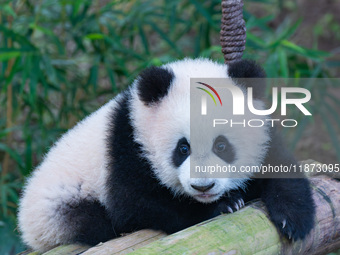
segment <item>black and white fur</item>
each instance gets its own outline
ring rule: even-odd
[[[295,239],[303,239],[313,227],[314,207],[308,180],[304,179],[251,179],[252,176],[246,175],[239,179],[190,178],[189,157],[195,157],[195,148],[190,148],[190,78],[232,78],[235,85],[243,88],[253,86],[256,106],[263,109],[264,88],[262,84],[248,84],[240,79],[247,77],[265,77],[262,69],[250,61],[243,60],[227,66],[204,59],[191,60],[187,59],[158,67],[149,68],[138,77],[131,87],[85,119],[61,138],[53,147],[30,177],[24,190],[19,209],[19,225],[24,242],[36,250],[45,251],[59,244],[82,242],[93,245],[136,230],[150,228],[172,233],[223,213],[236,211],[251,199],[262,198],[267,207],[271,219],[282,235]],[[254,133],[245,132],[239,128],[232,131],[221,131],[213,137],[204,137],[206,148],[201,148],[200,153],[220,160],[225,164],[262,164],[281,165],[296,164],[294,157],[285,149],[275,131],[268,128],[260,129]],[[220,156],[212,149],[216,140],[221,140],[228,148],[230,153]]]

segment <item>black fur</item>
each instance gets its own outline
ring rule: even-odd
[[[178,167],[187,159],[190,154],[190,149],[188,154],[185,154],[181,153],[180,148],[181,145],[187,145],[189,148],[189,144],[186,138],[182,137],[184,138],[179,139],[179,140],[175,149],[174,148],[172,159],[174,166]]]
[[[219,136],[215,139],[214,144],[212,150],[215,155],[216,153],[216,155],[227,163],[232,163],[236,158],[236,154],[234,149],[232,145],[225,136]],[[219,149],[218,147],[220,144],[224,144],[225,146],[224,150]]]
[[[276,173],[275,178],[269,178],[261,180],[257,180],[262,185],[262,199],[266,205],[270,218],[281,234],[287,237],[290,237],[295,240],[304,238],[314,226],[315,206],[308,180],[303,177],[303,173],[298,172],[288,175],[284,173],[280,176],[284,178],[278,178]],[[298,163],[294,157],[284,146],[284,144],[276,130],[277,129],[272,128],[271,133],[272,138],[267,156],[263,165],[280,166],[294,166],[298,167]],[[283,228],[282,222],[286,219],[286,226]],[[274,177],[268,173],[266,177]]]
[[[64,203],[57,209],[57,215],[63,215],[65,225],[68,229],[72,229],[73,241],[74,242],[86,243],[90,245],[94,245],[100,242],[104,242],[116,236],[112,227],[110,218],[108,216],[108,212],[106,211],[104,206],[99,203],[100,202],[92,199],[93,198],[89,198],[78,201],[74,200]]]
[[[244,60],[239,60],[232,63],[228,65],[228,74],[235,82],[237,84],[246,88],[253,87],[253,97],[257,99],[263,99],[265,95],[265,82],[261,79],[266,77],[264,70],[258,65],[257,65],[255,61],[242,59]]]
[[[166,96],[170,87],[172,81],[174,77],[173,73],[167,69],[159,67],[150,67],[141,73],[140,75],[137,90],[138,88],[138,94],[141,100],[147,105],[154,103],[156,103],[165,96]]]

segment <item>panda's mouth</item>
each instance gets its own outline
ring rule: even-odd
[[[218,196],[218,194],[211,194],[203,193],[201,194],[195,195],[195,197],[204,198],[211,198],[215,196]]]
[[[212,194],[206,193],[202,192],[204,193],[197,194],[193,196],[197,201],[204,203],[208,203],[216,201],[220,196],[220,194]]]

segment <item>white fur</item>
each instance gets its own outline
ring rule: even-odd
[[[73,233],[58,214],[58,207],[67,202],[78,201],[82,198],[89,197],[95,198],[105,204],[106,161],[106,136],[109,118],[108,115],[116,105],[116,101],[112,100],[97,111],[85,119],[63,136],[52,148],[45,158],[41,165],[37,167],[27,182],[20,204],[18,218],[23,240],[33,248],[42,252],[68,240]]]

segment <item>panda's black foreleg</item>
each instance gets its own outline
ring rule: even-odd
[[[314,223],[315,210],[308,180],[303,178],[298,179],[270,179],[264,180],[264,188],[262,198],[267,208],[270,218],[281,234],[290,239],[296,240],[299,239],[304,239],[313,227]]]
[[[121,200],[116,200],[114,208],[121,208],[114,210],[110,213],[114,228],[117,233],[126,233],[136,231],[142,229],[151,229],[164,231],[165,233],[170,234],[174,233],[214,217],[223,213],[228,213],[227,205],[223,199],[213,203],[206,204],[200,203],[192,199],[186,198],[176,199],[162,198],[162,197],[150,199],[150,197],[140,196],[138,193],[138,199],[135,199],[131,196],[123,201]],[[233,203],[230,207],[235,208]]]
[[[258,183],[261,183],[262,189],[261,197],[265,204],[269,213],[269,217],[282,235],[294,240],[305,238],[314,225],[315,208],[310,186],[309,182],[299,170],[298,164],[294,157],[284,146],[280,136],[275,133],[275,130],[272,130],[272,138],[271,145],[264,163],[264,166],[280,167],[285,166],[286,170],[290,168],[289,172],[282,171],[274,173],[266,174],[265,179],[257,180]]]

